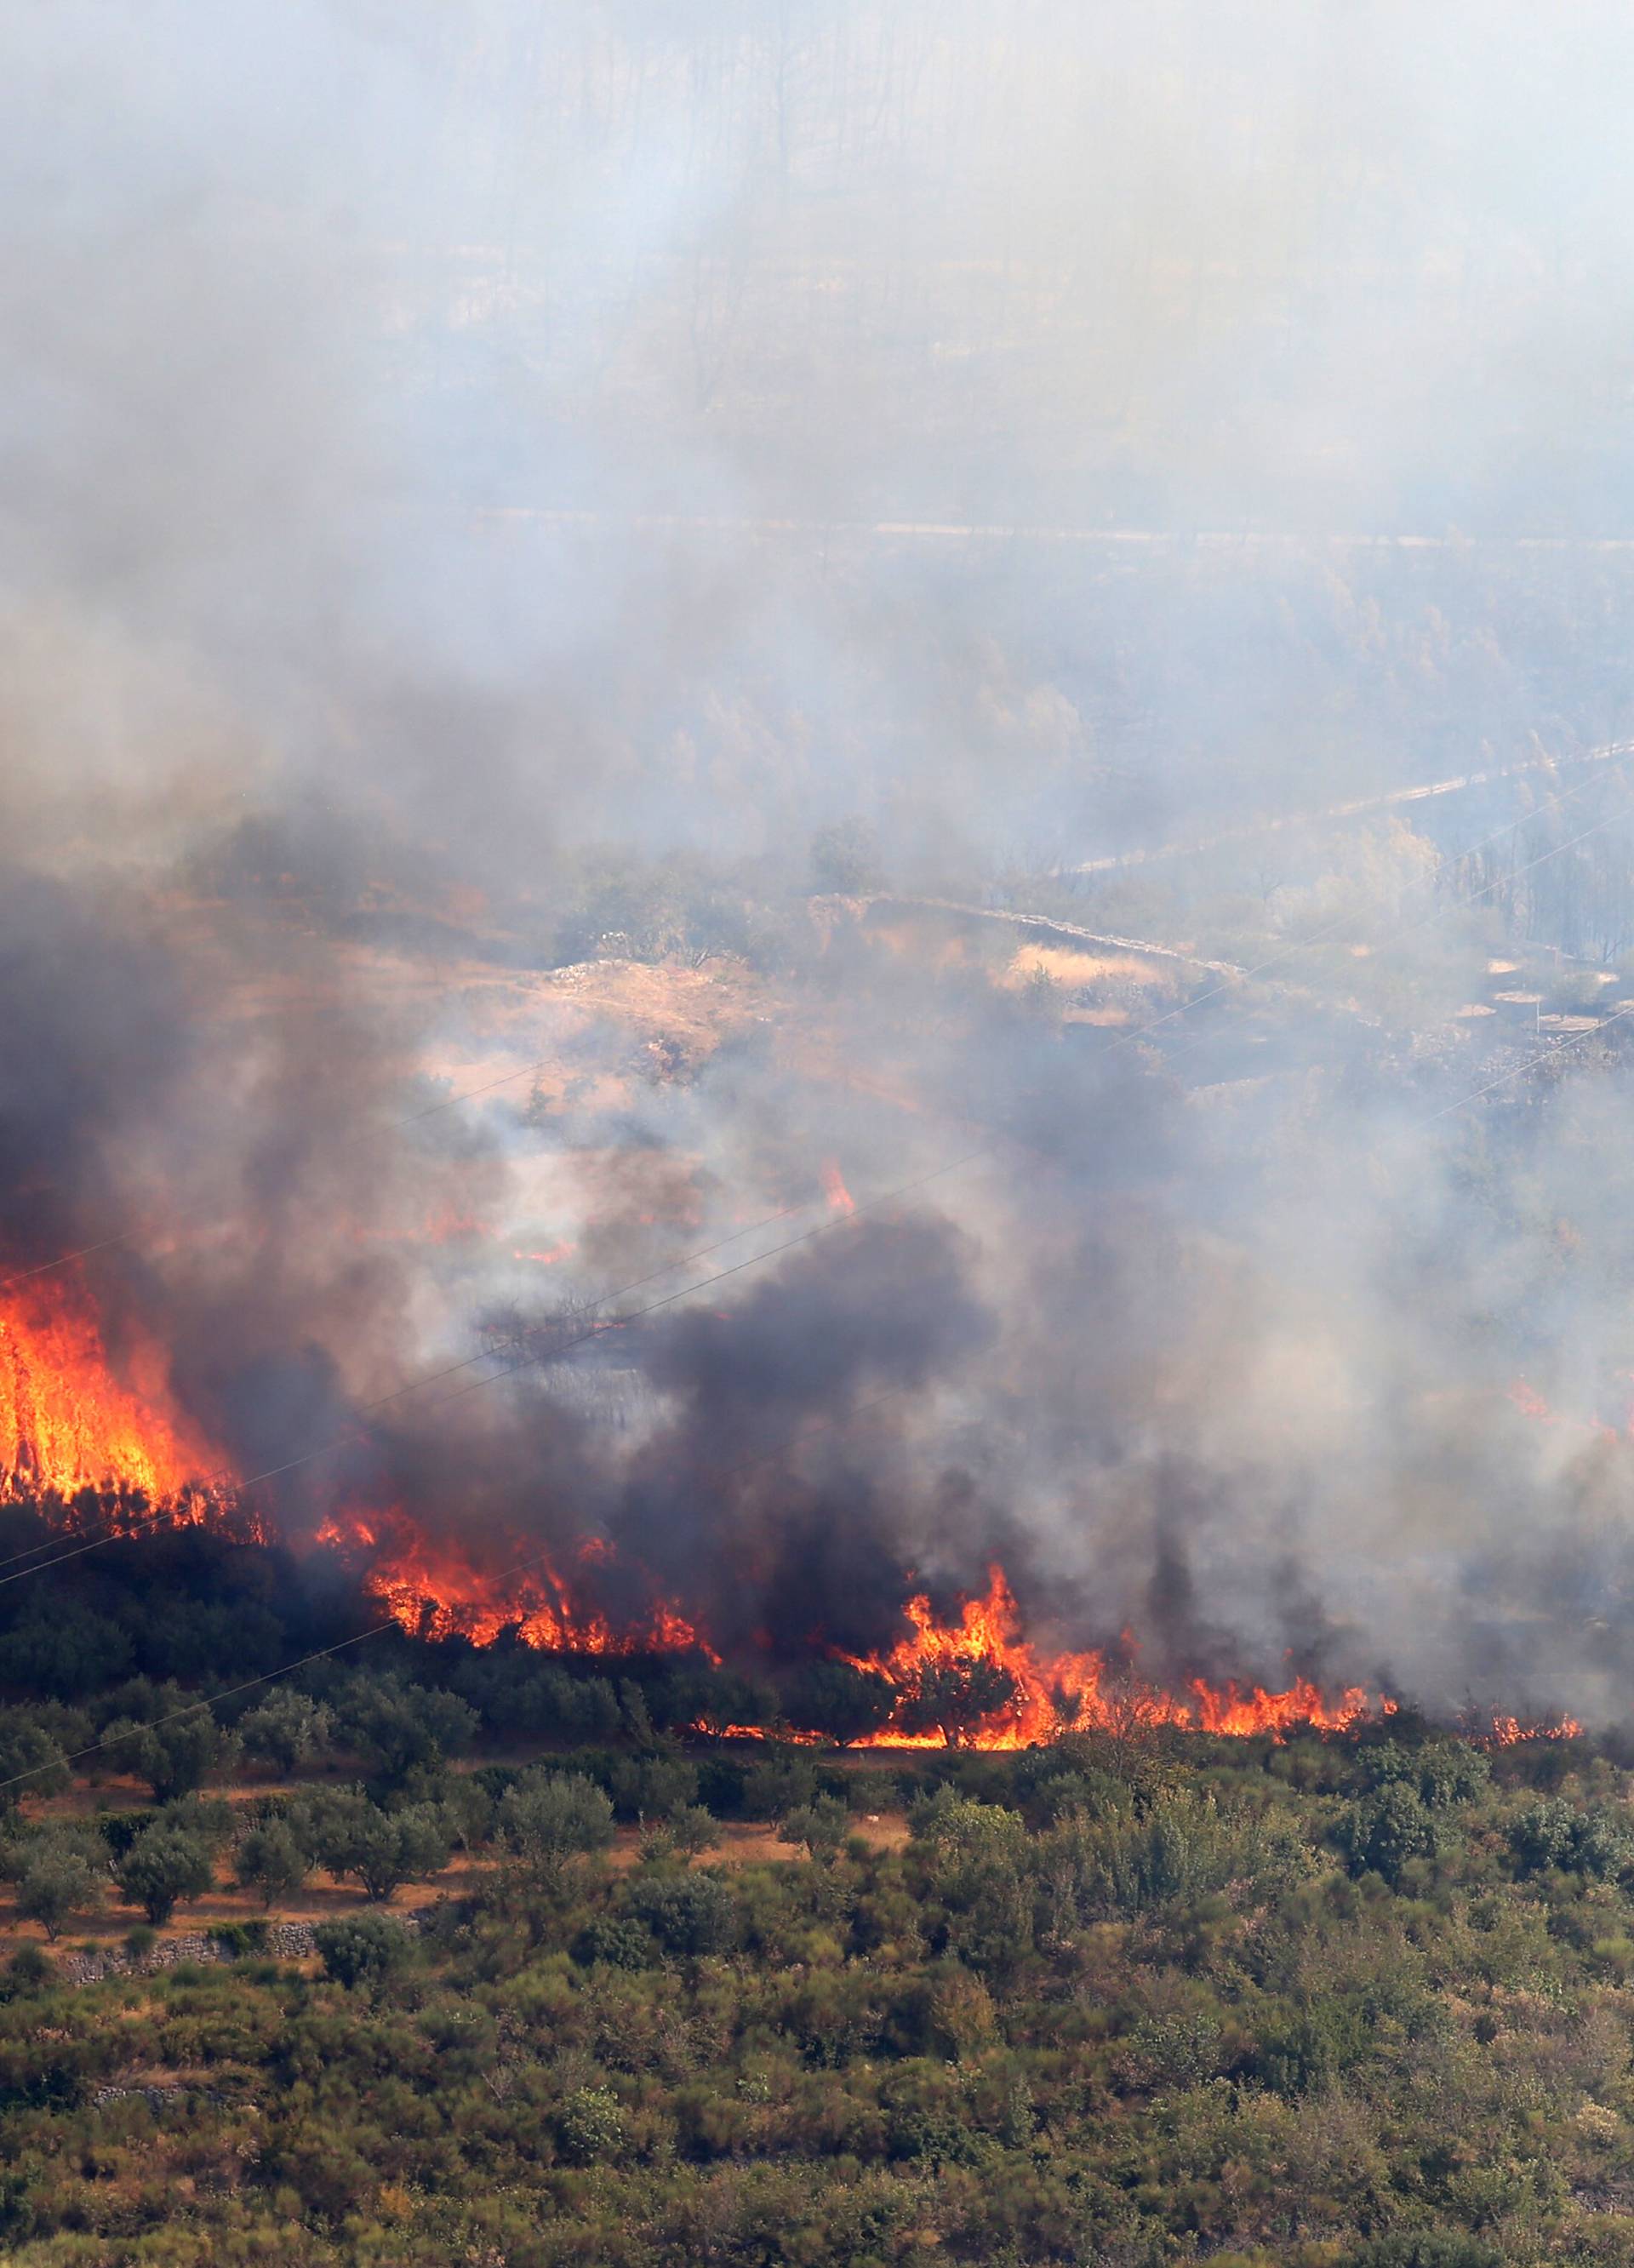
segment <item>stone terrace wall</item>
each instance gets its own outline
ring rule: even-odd
[[[222,1940],[200,1932],[158,1940],[147,1953],[134,1957],[121,1948],[99,1952],[70,1954],[57,1961],[57,1972],[63,1982],[79,1984],[91,1984],[109,1977],[136,1977],[151,1974],[187,1962],[231,1962],[240,1958],[297,1959],[313,1955],[316,1949],[313,1924],[300,1921],[268,1923],[262,1945],[246,1954]],[[416,1912],[407,1911],[390,1916],[408,1933],[418,1932],[419,1918]]]

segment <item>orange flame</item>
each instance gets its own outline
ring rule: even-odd
[[[1513,1715],[1495,1715],[1488,1727],[1473,1728],[1468,1736],[1497,1747],[1508,1747],[1533,1740],[1560,1741],[1580,1737],[1583,1728],[1579,1722],[1568,1715],[1549,1721],[1535,1723],[1523,1720]]]
[[[908,1635],[885,1653],[845,1659],[886,1677],[898,1697],[890,1720],[865,1745],[1019,1749],[1074,1726],[1114,1730],[1167,1725],[1222,1734],[1284,1736],[1297,1726],[1340,1730],[1396,1705],[1355,1687],[1332,1696],[1301,1677],[1282,1690],[1193,1679],[1179,1692],[1164,1691],[1093,1651],[1045,1653],[1030,1642],[1003,1568],[992,1565],[984,1594],[962,1600],[955,1616],[940,1619],[924,1594],[907,1602]],[[0,1295],[0,1498],[116,1487],[147,1499],[147,1516],[170,1522],[232,1522],[242,1533],[261,1533],[221,1475],[221,1461],[176,1408],[163,1350],[153,1338],[125,1333],[115,1364],[84,1277],[67,1269]],[[461,1541],[426,1535],[401,1510],[357,1509],[327,1521],[315,1541],[361,1559],[364,1587],[406,1631],[437,1639],[458,1635],[483,1646],[513,1627],[536,1650],[608,1655],[696,1652],[719,1661],[703,1631],[674,1602],[652,1596],[629,1623],[615,1624],[592,1597],[591,1571],[615,1556],[605,1540],[587,1537],[578,1548],[578,1580],[541,1554],[510,1572],[491,1573]],[[1567,1739],[1581,1731],[1572,1718],[1543,1724],[1498,1715],[1470,1734],[1501,1747],[1533,1738]],[[1003,1673],[1003,1697],[974,1716],[957,1704],[959,1686],[983,1668]],[[835,1209],[854,1209],[835,1166],[824,1174]],[[1513,1395],[1530,1417],[1552,1415],[1523,1385]]]
[[[1022,1635],[1019,1611],[1002,1568],[993,1565],[984,1596],[963,1602],[957,1621],[938,1623],[925,1595],[915,1596],[905,1608],[912,1633],[883,1656],[844,1658],[888,1678],[902,1697],[891,1723],[862,1745],[930,1747],[959,1743],[983,1749],[1019,1749],[1072,1727],[1118,1731],[1165,1724],[1239,1737],[1269,1733],[1279,1738],[1296,1725],[1342,1730],[1369,1714],[1373,1705],[1365,1689],[1351,1688],[1331,1699],[1308,1680],[1296,1678],[1284,1692],[1193,1680],[1181,1695],[1170,1694],[1133,1677],[1112,1674],[1100,1652],[1064,1653],[1042,1658]],[[971,1724],[942,1723],[928,1728],[916,1723],[915,1696],[924,1690],[926,1671],[970,1672],[983,1665],[1006,1673],[1013,1697]]]
[[[540,1651],[623,1655],[643,1653],[701,1651],[718,1660],[695,1626],[669,1602],[657,1600],[629,1624],[615,1627],[602,1610],[581,1598],[546,1556],[537,1554],[532,1565],[493,1576],[479,1566],[459,1541],[434,1541],[418,1531],[401,1513],[372,1513],[331,1519],[317,1532],[318,1543],[373,1554],[364,1585],[407,1632],[426,1638],[464,1638],[479,1646],[489,1645],[512,1627],[525,1644]],[[612,1551],[600,1539],[589,1538],[578,1554],[586,1565],[606,1561]]]
[[[1531,1421],[1546,1425],[1557,1425],[1564,1422],[1553,1410],[1545,1398],[1525,1381],[1517,1379],[1505,1389],[1506,1397],[1521,1414]]]
[[[114,1375],[92,1300],[77,1272],[63,1270],[0,1297],[0,1494],[73,1493],[85,1487],[114,1485],[142,1493],[170,1516],[195,1521],[206,1517],[206,1500],[182,1493],[220,1469],[220,1461],[173,1407],[166,1360],[156,1341],[137,1337],[125,1345],[121,1376]]]

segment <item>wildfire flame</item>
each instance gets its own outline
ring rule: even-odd
[[[10,1495],[51,1493],[70,1497],[81,1488],[114,1486],[144,1494],[155,1509],[195,1521],[207,1517],[207,1499],[184,1492],[221,1466],[204,1441],[173,1411],[166,1362],[157,1342],[136,1337],[123,1348],[122,1376],[114,1375],[93,1301],[77,1274],[63,1270],[0,1297],[0,1491]]]
[[[718,1660],[692,1624],[668,1602],[656,1602],[628,1624],[616,1626],[541,1554],[533,1565],[497,1577],[482,1569],[457,1542],[434,1543],[397,1512],[346,1516],[326,1522],[316,1536],[319,1543],[369,1555],[364,1587],[408,1633],[436,1640],[459,1635],[479,1646],[492,1644],[507,1629],[515,1628],[523,1643],[540,1651],[611,1655],[696,1651]],[[587,1567],[611,1556],[599,1539],[588,1539],[579,1547],[579,1561]]]
[[[1167,1726],[1223,1734],[1284,1736],[1296,1727],[1339,1731],[1396,1705],[1358,1687],[1331,1694],[1298,1676],[1284,1690],[1194,1679],[1174,1692],[1152,1684],[1098,1652],[1043,1652],[1026,1636],[1020,1610],[1002,1567],[992,1565],[985,1591],[940,1617],[923,1593],[906,1602],[907,1634],[891,1649],[869,1657],[840,1657],[887,1679],[897,1696],[889,1721],[864,1745],[1019,1749],[1073,1727],[1118,1731]],[[0,1296],[0,1497],[34,1498],[113,1487],[146,1500],[144,1516],[168,1521],[232,1521],[244,1533],[247,1515],[230,1486],[210,1486],[222,1462],[176,1408],[163,1350],[155,1340],[124,1333],[115,1364],[87,1284],[67,1269]],[[671,1600],[652,1596],[629,1619],[615,1621],[595,1598],[613,1548],[596,1538],[581,1543],[571,1573],[541,1554],[497,1576],[461,1540],[430,1535],[402,1511],[366,1509],[337,1515],[315,1539],[359,1562],[364,1587],[406,1631],[433,1639],[458,1636],[487,1646],[510,1629],[539,1652],[615,1656],[689,1652],[720,1660],[696,1619]],[[1531,1738],[1571,1738],[1581,1729],[1571,1718],[1543,1725],[1498,1715],[1470,1734],[1502,1747]],[[824,1173],[830,1203],[842,1211],[853,1206],[835,1165]],[[1513,1397],[1531,1416],[1548,1411],[1526,1388]]]
[[[1506,1397],[1520,1414],[1535,1423],[1553,1426],[1565,1422],[1552,1408],[1542,1395],[1523,1380],[1517,1379],[1506,1389]]]
[[[1470,1730],[1469,1738],[1485,1742],[1495,1747],[1508,1747],[1533,1740],[1569,1740],[1579,1736],[1584,1729],[1579,1722],[1568,1715],[1555,1720],[1540,1723],[1527,1722],[1512,1714],[1493,1715],[1489,1725],[1477,1727]]]
[[[1041,1656],[1023,1635],[1019,1609],[1003,1569],[995,1563],[983,1596],[964,1600],[956,1621],[938,1622],[926,1595],[912,1597],[905,1609],[911,1632],[888,1653],[871,1657],[845,1656],[857,1667],[885,1675],[902,1697],[892,1721],[862,1745],[935,1747],[956,1742],[989,1750],[1017,1749],[1048,1739],[1068,1727],[1122,1731],[1163,1724],[1231,1735],[1282,1734],[1295,1725],[1341,1730],[1368,1716],[1378,1705],[1363,1688],[1350,1688],[1332,1699],[1309,1681],[1298,1677],[1283,1691],[1194,1680],[1179,1694],[1170,1693],[1112,1669],[1099,1651]],[[957,1726],[951,1711],[930,1727],[916,1723],[915,1697],[924,1693],[928,1673],[950,1673],[953,1689],[983,1666],[1004,1674],[1013,1697],[969,1725]]]

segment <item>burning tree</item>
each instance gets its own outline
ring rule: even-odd
[[[808,1664],[796,1679],[789,1697],[791,1720],[804,1730],[819,1734],[842,1749],[883,1730],[899,1705],[899,1690],[887,1675],[842,1660],[827,1660]]]
[[[986,1721],[1012,1708],[1021,1691],[1016,1676],[1000,1662],[983,1654],[960,1654],[926,1661],[918,1670],[914,1684],[900,1699],[896,1719],[904,1732],[913,1734],[938,1732],[950,1749],[960,1746]]]

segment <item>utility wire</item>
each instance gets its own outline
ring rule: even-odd
[[[145,1724],[144,1730],[167,1725],[247,1691],[271,1683],[388,1631],[401,1628],[394,1618],[389,1618],[283,1665],[180,1706]],[[105,1738],[65,1756],[61,1761],[70,1765],[115,1745],[115,1738]],[[57,1767],[55,1762],[35,1766],[0,1782],[0,1793]],[[504,1571],[495,1580],[505,1580],[550,1557],[548,1551],[542,1551]]]
[[[993,1152],[997,1143],[986,1143],[907,1182],[898,1184],[799,1234],[614,1321],[622,1323],[637,1321],[840,1227],[852,1226],[858,1218],[911,1194]],[[1634,1012],[1632,1001],[1584,1032],[1571,1035],[1413,1123],[1426,1127],[1499,1089],[1542,1062],[1553,1058]],[[554,1359],[600,1335],[610,1326],[603,1322],[464,1385],[429,1405],[435,1410],[519,1373],[539,1360]],[[280,1464],[253,1474],[236,1484],[242,1492],[297,1469],[340,1447],[357,1444],[364,1438],[353,1426]],[[491,1358],[487,1351],[409,1383],[364,1406],[357,1415],[360,1421],[409,1395]],[[60,1565],[121,1539],[113,1531],[0,1579],[0,1587]],[[519,1347],[554,1325],[519,1335],[510,1344]]]
[[[1606,814],[1592,825],[1504,875],[1496,876],[1460,899],[1449,901],[1394,934],[1389,940],[1393,946],[1415,936],[1491,891],[1513,884],[1524,876],[1620,821],[1634,819],[1634,801]],[[1173,1062],[1203,1043],[1208,1034],[1195,1034],[1169,1054]],[[1172,1010],[1128,1036],[1143,1036],[1181,1011]],[[1332,924],[1302,942],[1307,947],[1326,940],[1337,924]],[[1243,981],[1257,975],[1274,963],[1270,961],[1243,973]],[[1231,989],[1229,985],[1217,985],[1199,998],[1213,998],[1218,992]],[[1473,857],[1484,845],[1476,845],[1458,858]]]
[[[271,1670],[191,1702],[150,1722],[154,1726],[166,1725],[286,1676],[376,1636],[403,1628],[394,1616]],[[821,1416],[814,1425],[804,1426],[780,1443],[724,1468],[710,1468],[706,1477],[718,1483],[744,1471],[775,1461],[803,1446],[813,1432],[824,1431],[840,1420]],[[843,1415],[852,1418],[912,1390],[910,1382],[904,1382],[851,1405]],[[500,1571],[487,1580],[501,1584],[553,1557],[551,1547]],[[33,1767],[0,1782],[0,1793],[57,1767],[50,1763]],[[62,1762],[70,1765],[108,1749],[114,1742],[106,1738],[66,1756]]]
[[[1561,1039],[1507,1070],[1486,1084],[1442,1107],[1414,1124],[1427,1126],[1482,1099],[1542,1063],[1596,1036],[1609,1026],[1634,1013],[1634,1001],[1630,1001],[1601,1019],[1586,1030],[1564,1035]]]
[[[596,1323],[567,1340],[556,1339],[549,1346],[459,1388],[429,1405],[435,1410],[543,1360],[563,1355],[612,1327],[640,1320],[840,1227],[850,1226],[859,1217],[914,1192],[991,1152],[995,1145],[987,1143],[909,1182],[879,1193],[780,1243],[607,1322]],[[340,1447],[359,1444],[365,1437],[357,1430],[357,1423],[414,1393],[493,1358],[487,1350],[431,1373],[360,1407],[351,1425],[293,1458],[242,1478],[234,1484],[240,1493],[284,1476]],[[1,1588],[122,1540],[121,1531],[111,1531],[0,1579]],[[508,1344],[516,1347],[557,1329],[554,1322],[519,1335]],[[48,1549],[48,1539],[33,1550]]]

